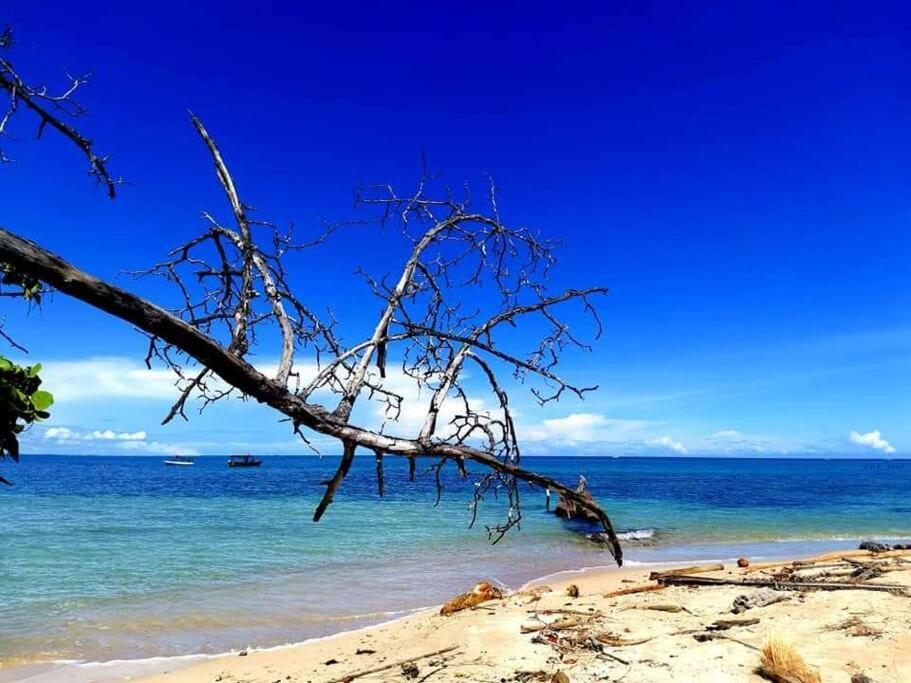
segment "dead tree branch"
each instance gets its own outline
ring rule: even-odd
[[[503,223],[493,182],[481,210],[474,208],[467,185],[457,196],[424,167],[413,192],[399,193],[391,184],[359,188],[355,205],[369,217],[340,223],[323,223],[315,238],[297,242],[291,230],[258,218],[243,197],[218,144],[192,111],[189,118],[208,152],[231,213],[231,221],[221,222],[214,213],[203,212],[201,229],[160,262],[134,275],[162,277],[174,286],[179,302],[169,311],[84,272],[33,242],[0,228],[0,263],[133,325],[149,337],[146,363],[161,362],[175,373],[178,396],[163,422],[185,414],[191,400],[202,409],[232,396],[252,398],[285,415],[305,441],[304,429],[338,440],[344,455],[313,516],[319,521],[343,484],[359,447],[375,454],[378,494],[384,495],[383,457],[407,457],[412,480],[417,458],[430,458],[441,496],[440,472],[450,462],[466,477],[466,462],[475,462],[488,472],[475,483],[471,523],[486,493],[507,498],[507,519],[487,530],[494,543],[521,520],[520,483],[549,489],[593,512],[603,525],[611,551],[619,564],[622,550],[609,519],[599,506],[558,482],[520,466],[520,439],[502,372],[527,387],[541,405],[568,394],[581,398],[596,388],[572,382],[557,367],[566,349],[590,350],[587,335],[564,317],[565,308],[575,304],[591,321],[596,339],[602,330],[592,299],[608,292],[603,286],[549,293],[548,276],[555,263],[554,244],[530,230]],[[371,294],[382,302],[375,324],[363,338],[343,340],[332,312],[318,313],[293,291],[291,256],[322,245],[342,227],[396,226],[409,255],[395,274],[362,274]],[[2,55],[12,42],[10,32],[0,34],[0,87],[11,101],[0,121],[0,137],[21,106],[39,118],[39,133],[49,126],[74,144],[89,160],[90,170],[113,198],[117,184],[93,145],[66,121],[86,112],[74,98],[88,76],[73,78],[59,94],[28,84]],[[391,378],[394,368],[427,402],[417,434],[387,434],[387,424],[399,421],[405,396]],[[352,422],[357,401],[378,401],[386,418],[379,430]],[[278,338],[277,365],[265,372],[250,363],[251,350],[263,340]],[[480,383],[463,371],[466,360],[481,371]],[[530,326],[527,335],[510,332],[521,324]],[[480,396],[493,395],[493,407],[488,408]]]

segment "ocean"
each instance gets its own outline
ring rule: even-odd
[[[472,480],[461,481],[454,468],[443,477],[444,493],[436,508],[434,478],[419,465],[416,481],[409,482],[406,462],[386,458],[386,498],[377,497],[373,458],[359,458],[321,523],[312,523],[313,510],[338,461],[337,457],[265,457],[260,469],[228,469],[225,457],[200,457],[192,467],[168,467],[153,457],[25,456],[20,464],[3,463],[2,470],[16,485],[0,491],[0,663],[10,666],[47,661],[103,661],[221,652],[249,646],[275,646],[362,627],[441,602],[487,577],[512,587],[559,571],[611,565],[610,555],[584,538],[585,526],[566,523],[545,511],[542,491],[523,488],[524,520],[497,545],[490,545],[483,524],[505,514],[504,500],[486,499],[474,529],[468,528]],[[909,539],[911,535],[911,461],[871,460],[551,457],[526,459],[524,465],[573,484],[582,473],[624,537],[627,564],[688,560],[777,557],[854,546],[862,539]]]

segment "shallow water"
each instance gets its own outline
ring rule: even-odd
[[[372,458],[359,458],[321,523],[310,521],[324,481],[334,470],[337,458],[273,457],[257,469],[228,469],[223,458],[198,458],[194,467],[165,467],[160,458],[28,456],[20,465],[4,468],[17,485],[0,493],[0,661],[104,660],[215,652],[251,645],[266,646],[303,640],[392,618],[406,610],[436,604],[485,576],[512,586],[563,569],[610,564],[610,557],[543,510],[543,494],[527,489],[522,527],[491,548],[482,526],[506,513],[502,502],[487,500],[475,529],[467,528],[471,481],[461,481],[454,472],[444,477],[445,493],[437,508],[432,475],[409,482],[405,463],[387,459],[386,499],[377,498]],[[789,555],[851,545],[864,538],[906,538],[911,535],[911,510],[906,497],[911,461],[533,458],[525,464],[570,483],[582,472],[620,529],[655,546],[627,544],[626,557],[634,562]]]

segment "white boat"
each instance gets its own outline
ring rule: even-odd
[[[165,465],[174,466],[186,466],[193,465],[194,461],[189,458],[181,456],[175,456],[174,458],[163,461]]]

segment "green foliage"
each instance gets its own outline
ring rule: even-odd
[[[52,393],[39,388],[42,381],[39,375],[42,365],[23,366],[17,365],[5,357],[0,356],[0,459],[9,457],[18,462],[19,456],[19,446],[18,435],[27,427],[36,422],[49,417],[48,409],[53,403]],[[1,477],[0,483],[10,483]]]
[[[0,263],[0,284],[4,285],[17,287],[22,291],[18,292],[24,300],[40,304],[41,299],[44,289],[43,284],[37,279],[30,275],[22,273],[12,266],[5,263]]]

